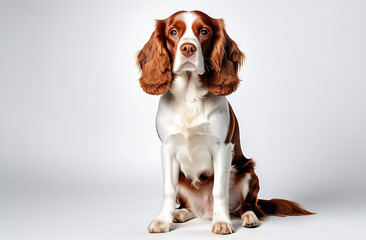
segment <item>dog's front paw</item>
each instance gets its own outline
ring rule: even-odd
[[[148,232],[151,233],[163,233],[168,232],[170,227],[170,223],[159,220],[153,220],[149,226],[148,227]]]
[[[212,225],[211,231],[216,234],[220,234],[222,235],[226,234],[230,234],[234,232],[233,226],[232,226],[231,222],[217,221],[219,222],[214,222]]]

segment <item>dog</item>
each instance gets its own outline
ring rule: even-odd
[[[262,200],[257,198],[259,187],[259,181],[254,169],[255,163],[243,155],[240,144],[238,122],[232,108],[225,97],[236,90],[240,82],[238,71],[246,57],[234,41],[228,36],[222,19],[214,19],[200,11],[179,11],[165,19],[156,21],[156,27],[149,40],[137,54],[137,64],[141,72],[139,83],[146,94],[161,95],[156,120],[156,129],[161,142],[161,158],[163,169],[163,202],[160,212],[147,228],[150,233],[159,233],[168,232],[172,222],[184,222],[196,217],[204,219],[212,219],[212,232],[216,234],[230,234],[234,231],[230,217],[240,217],[242,226],[251,228],[259,226],[259,219],[269,215],[283,216],[294,215],[308,215],[313,213],[307,211],[294,202],[281,199]]]

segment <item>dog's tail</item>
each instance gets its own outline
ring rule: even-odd
[[[263,212],[265,216],[271,215],[283,217],[288,216],[293,216],[310,215],[315,213],[313,213],[308,211],[303,208],[298,204],[292,201],[281,199],[276,199],[266,200],[258,199],[258,203],[259,209]]]

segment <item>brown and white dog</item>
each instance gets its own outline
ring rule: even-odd
[[[161,152],[164,180],[163,186],[164,196],[162,207],[158,215],[147,228],[150,233],[168,232],[172,222],[184,222],[196,217],[212,220],[212,232],[219,234],[228,234],[233,232],[230,216],[241,217],[241,224],[245,227],[255,227],[259,225],[259,218],[269,215],[285,216],[290,215],[305,215],[312,214],[293,202],[281,199],[263,200],[257,198],[259,182],[254,170],[254,162],[243,155],[240,144],[238,123],[234,113],[225,96],[235,91],[239,85],[238,70],[245,57],[236,44],[226,33],[222,19],[214,19],[199,11],[180,11],[164,20],[157,20],[155,30],[137,57],[137,63],[141,71],[140,84],[145,92],[155,95],[161,95],[156,120],[157,133],[162,143]]]

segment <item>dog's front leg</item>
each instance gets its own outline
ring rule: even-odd
[[[176,204],[177,191],[177,187],[179,174],[179,164],[173,156],[172,149],[169,144],[163,143],[161,150],[161,156],[163,171],[163,201],[161,209],[158,215],[151,223],[148,228],[149,233],[159,233],[168,232],[171,224],[173,221],[173,216]]]
[[[230,173],[231,169],[232,153],[232,149],[233,145],[231,143],[227,144],[221,143],[218,148],[215,155],[213,156],[214,178],[213,197],[214,201],[213,216],[212,228],[212,232],[216,234],[231,234],[234,230],[230,220],[228,203],[229,197]]]

